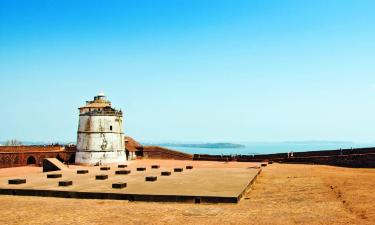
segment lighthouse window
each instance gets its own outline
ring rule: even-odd
[[[112,126],[110,126],[110,130],[112,131]]]

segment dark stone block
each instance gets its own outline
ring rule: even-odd
[[[185,169],[193,169],[193,166],[189,165],[185,167],[187,168]]]
[[[127,183],[124,183],[120,182],[118,183],[114,183],[112,184],[112,188],[117,189],[121,189],[126,187],[127,185]]]
[[[89,172],[88,170],[77,170],[77,174],[85,174]]]
[[[273,164],[273,161],[269,161],[268,164]]]
[[[131,173],[131,171],[129,170],[119,170],[115,171],[115,174],[118,175],[126,175]]]
[[[161,167],[158,165],[152,165],[151,168],[153,169],[157,169]]]
[[[62,174],[47,174],[47,178],[61,178],[62,176]]]
[[[101,167],[100,170],[106,170],[104,171],[109,170],[110,170],[110,167]]]
[[[162,173],[161,171],[161,176],[170,176],[171,174],[171,172],[169,171],[163,171]]]
[[[157,180],[157,177],[155,176],[147,176],[145,179],[145,181],[148,181],[153,182]]]
[[[118,168],[126,168],[128,166],[124,164],[120,164],[119,166],[118,164]]]
[[[139,167],[138,166],[137,171],[145,171],[147,169],[144,167]]]
[[[26,183],[26,179],[10,179],[9,181],[8,179],[8,184],[21,184]]]
[[[74,183],[73,182],[69,180],[64,180],[66,181],[59,181],[59,186],[70,186]]]
[[[108,179],[108,175],[104,174],[100,174],[102,175],[96,175],[96,180],[104,180]]]
[[[183,168],[174,168],[174,172],[182,172],[183,170]]]
[[[266,167],[267,165],[267,163],[262,163],[261,165],[262,167]]]

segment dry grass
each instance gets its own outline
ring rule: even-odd
[[[0,224],[375,224],[375,195],[373,191],[375,184],[375,169],[355,169],[324,166],[302,165],[288,165],[274,164],[264,168],[253,187],[239,204],[200,205],[173,203],[150,203],[103,200],[90,200],[8,196],[0,196]]]

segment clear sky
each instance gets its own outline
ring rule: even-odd
[[[78,108],[100,91],[104,91],[115,107],[120,108],[124,111],[126,134],[143,141],[255,141],[329,140],[366,142],[375,140],[375,1],[357,0],[274,1],[228,0],[178,0],[170,1],[156,0],[142,1],[47,0],[41,1],[0,0],[0,89],[1,99],[0,122],[0,141],[14,138],[30,141],[75,141],[78,122]]]

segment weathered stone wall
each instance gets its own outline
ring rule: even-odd
[[[280,162],[285,163],[306,163],[326,165],[331,165],[348,167],[367,168],[375,168],[375,153],[371,153],[367,154],[358,154],[344,155],[328,156],[324,156],[302,157],[293,157],[285,159],[280,160]]]
[[[81,115],[79,119],[78,134],[77,149],[84,151],[113,151],[124,150],[124,138],[122,126],[122,116],[107,116],[103,115],[97,116],[93,116]]]
[[[76,153],[75,147],[71,147],[67,150],[64,146],[56,145],[52,146],[0,146],[0,168],[13,167],[31,165],[36,165],[41,166],[44,158],[57,158],[63,161],[67,162],[74,163],[75,151]]]
[[[122,116],[119,114],[107,115],[99,112],[98,114],[80,115],[79,120],[77,143],[77,147],[78,151],[76,155],[76,164],[86,164],[107,163],[122,162],[126,161],[125,146],[122,124]]]
[[[0,153],[5,152],[26,152],[24,151],[31,152],[50,151],[60,151],[65,149],[65,147],[60,145],[24,145],[20,146],[0,146]]]
[[[259,155],[219,155],[197,154],[194,155],[194,160],[217,161],[228,161],[251,162],[274,161],[282,163],[300,163],[317,164],[330,165],[350,167],[358,167],[375,168],[375,148],[357,148],[353,149],[346,149],[332,150],[320,151],[298,152],[294,152],[292,157],[286,153],[267,154]]]
[[[193,155],[177,151],[169,149],[163,147],[155,146],[143,146],[143,156],[144,158],[157,159],[167,159],[186,160],[191,160],[193,159]]]

